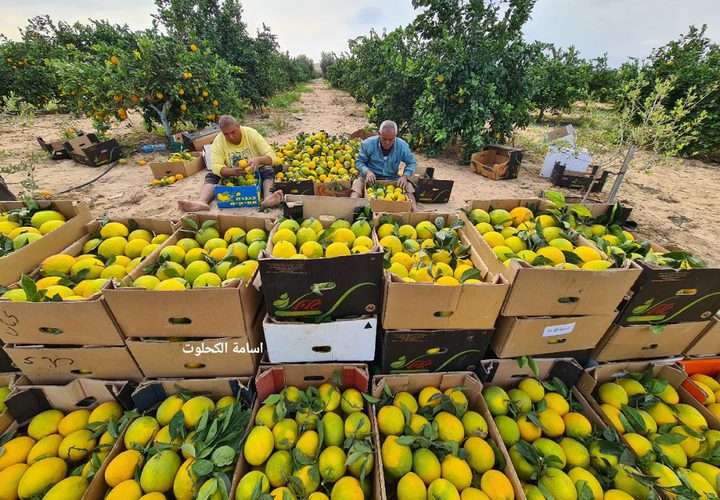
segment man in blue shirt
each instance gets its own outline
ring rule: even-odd
[[[407,142],[397,137],[398,129],[396,122],[385,120],[379,128],[379,135],[368,138],[361,145],[359,153],[355,161],[355,168],[360,172],[360,177],[353,182],[351,197],[358,198],[363,195],[366,183],[371,184],[378,180],[386,180],[395,181],[397,185],[405,190],[407,197],[415,207],[414,189],[409,180],[416,169],[417,164]],[[399,167],[401,162],[405,163],[402,175],[399,175]]]

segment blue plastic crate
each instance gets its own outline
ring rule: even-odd
[[[261,186],[258,181],[258,184],[250,186],[228,186],[216,185],[214,193],[218,208],[256,207],[260,205],[261,195]]]

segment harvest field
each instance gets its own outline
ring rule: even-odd
[[[720,208],[720,202],[714,194],[720,182],[720,171],[715,164],[691,159],[667,158],[652,152],[639,151],[620,190],[618,200],[634,207],[633,219],[638,222],[640,234],[664,244],[674,244],[715,265],[720,265],[720,258],[713,249],[720,240],[709,221]],[[139,166],[140,159],[148,162],[168,156],[163,153],[138,153],[129,156],[127,164],[117,166],[101,179],[85,187],[65,194],[61,198],[87,201],[93,210],[113,216],[151,216],[175,218],[181,216],[175,201],[193,198],[199,192],[204,175],[198,174],[166,188],[150,188],[152,175],[147,165]],[[243,123],[267,130],[268,142],[283,144],[300,133],[324,130],[332,134],[349,134],[368,125],[362,106],[345,92],[329,88],[324,80],[313,80],[294,106],[297,112],[269,108],[264,115],[250,114]],[[436,168],[436,178],[456,180],[451,199],[447,205],[421,205],[419,209],[439,212],[454,211],[464,206],[467,200],[489,198],[538,197],[543,191],[554,190],[582,196],[580,192],[554,187],[550,181],[538,177],[543,156],[531,149],[526,152],[518,179],[496,182],[472,173],[469,166],[459,164],[461,159],[451,153],[435,158],[416,153],[417,165]],[[3,165],[13,165],[41,152],[35,137],[55,137],[64,125],[91,131],[90,119],[73,119],[66,115],[39,115],[24,126],[7,117],[0,126],[0,148],[7,152],[2,161]],[[100,172],[69,160],[36,159],[34,174],[38,189],[56,193],[84,183],[96,177]],[[114,136],[131,137],[137,144],[157,141],[157,137],[143,133],[140,116],[130,113],[128,120],[110,129]],[[553,123],[517,131],[514,144],[534,146],[553,125],[571,122],[577,115],[553,117]],[[12,191],[19,192],[28,174],[23,170],[3,175]],[[213,206],[211,213],[258,213],[254,208],[220,210]],[[590,198],[604,201],[612,182],[611,176],[603,192]],[[619,171],[623,158],[615,155],[610,170]],[[280,210],[273,210],[260,215],[275,218]],[[584,130],[580,127],[577,134],[582,137]],[[280,132],[272,126],[282,124]]]

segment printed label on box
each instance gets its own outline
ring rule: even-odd
[[[574,330],[576,323],[569,323],[571,324],[555,325],[544,328],[543,337],[549,337],[569,334]]]

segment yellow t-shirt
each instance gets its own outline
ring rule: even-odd
[[[214,140],[211,147],[211,169],[216,175],[220,175],[220,171],[224,168],[234,168],[239,160],[262,156],[269,156],[275,162],[276,157],[272,147],[268,143],[257,131],[249,127],[241,126],[242,136],[241,143],[236,145],[229,142],[222,133],[219,133]]]

